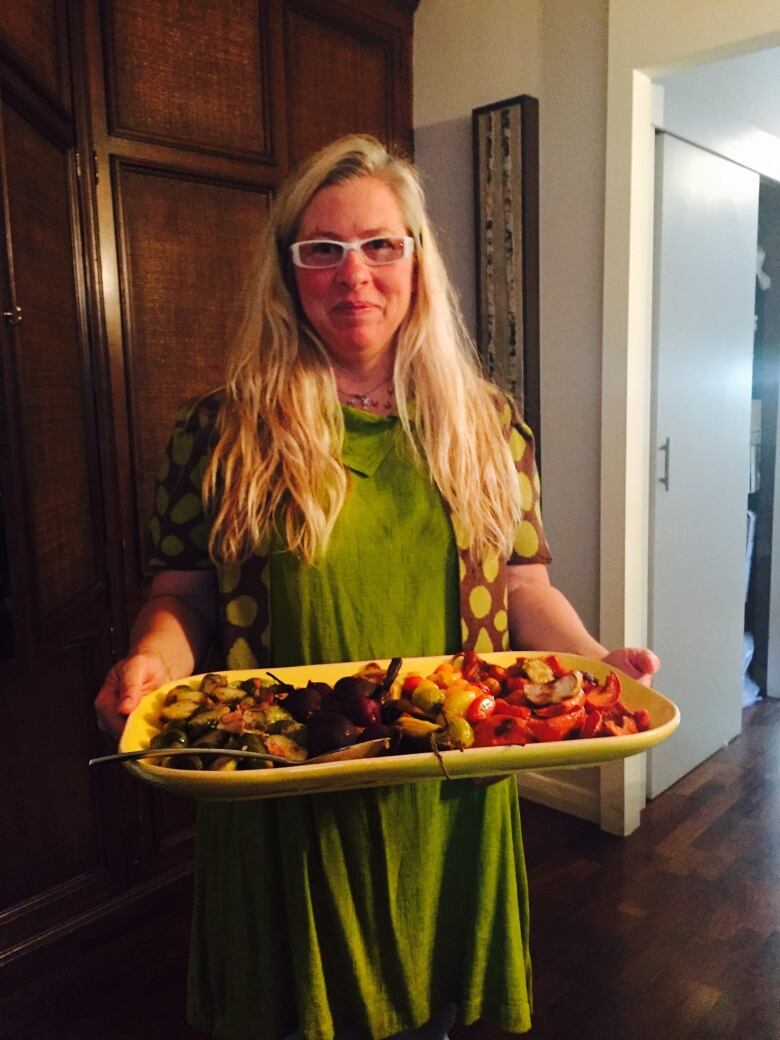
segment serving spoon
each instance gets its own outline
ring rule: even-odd
[[[156,758],[182,756],[195,756],[232,757],[246,759],[253,759],[282,767],[307,765],[375,757],[388,748],[390,743],[389,738],[383,737],[354,744],[302,761],[295,761],[268,753],[239,749],[195,747],[149,748],[123,752],[118,752],[90,759],[87,765],[91,766],[110,762],[129,761],[147,758]]]

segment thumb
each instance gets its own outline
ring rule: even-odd
[[[644,675],[651,675],[657,672],[660,667],[660,660],[655,653],[646,648],[632,650],[632,663],[639,672]]]
[[[139,703],[144,693],[153,688],[157,685],[150,673],[150,669],[145,659],[140,656],[133,656],[124,661],[120,670],[117,709],[120,714],[129,715]]]

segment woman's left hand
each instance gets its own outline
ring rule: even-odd
[[[615,666],[644,685],[649,686],[651,677],[660,667],[660,661],[656,654],[646,648],[620,648],[610,652],[602,658],[604,662]]]

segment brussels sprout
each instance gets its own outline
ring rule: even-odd
[[[204,708],[200,710],[187,721],[186,728],[191,741],[196,739],[209,730],[216,728],[221,718],[230,712],[230,708],[226,705],[218,705],[212,708]]]
[[[160,713],[160,717],[164,722],[177,721],[183,722],[190,719],[198,710],[200,706],[198,702],[187,700],[179,700],[163,706]]]
[[[178,755],[163,759],[161,763],[169,768],[197,770],[199,771],[205,769],[203,759],[194,753],[193,755]]]
[[[207,695],[214,694],[218,688],[228,686],[228,680],[227,676],[217,673],[208,673],[202,678],[200,686],[200,690]]]
[[[184,684],[179,684],[171,689],[166,696],[165,701],[166,705],[179,702],[188,702],[203,703],[203,697],[200,691],[195,689],[188,685]]]
[[[183,746],[187,746],[188,738],[186,732],[180,726],[169,723],[164,729],[153,737],[150,743],[151,748],[166,748]]]
[[[280,732],[283,724],[288,724],[294,721],[289,712],[277,705],[260,706],[246,711],[245,728],[268,732]]]
[[[200,736],[193,740],[192,745],[194,747],[220,748],[226,746],[227,742],[227,734],[217,729],[210,729]]]
[[[216,687],[210,695],[219,702],[225,704],[234,705],[243,700],[245,696],[244,692],[239,686],[225,685],[227,686]]]
[[[307,756],[306,750],[293,740],[280,734],[278,735],[269,735],[264,741],[266,751],[270,754],[276,755],[297,762],[303,762]]]
[[[222,771],[226,772],[235,771],[238,767],[239,760],[237,758],[230,756],[225,756],[223,757],[216,757],[208,767],[211,771]]]

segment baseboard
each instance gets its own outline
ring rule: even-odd
[[[518,790],[521,797],[559,811],[596,823],[600,823],[600,792],[597,783],[595,789],[585,786],[577,775],[583,770],[556,770],[544,771],[524,770],[517,775]]]

